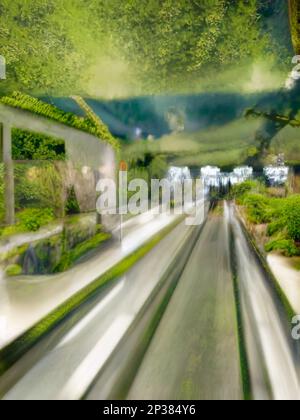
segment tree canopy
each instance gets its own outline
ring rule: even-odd
[[[273,39],[267,31],[262,31],[261,19],[268,19],[274,12],[273,2],[263,6],[261,0],[242,0],[237,2],[232,0],[169,0],[61,0],[2,0],[0,7],[0,52],[7,60],[7,81],[1,81],[0,90],[24,90],[30,93],[69,94],[86,92],[92,94],[93,89],[111,84],[128,84],[128,91],[135,93],[151,93],[193,91],[199,89],[199,85],[213,83],[224,70],[252,63],[262,58],[278,66],[283,64],[289,55],[286,46]]]

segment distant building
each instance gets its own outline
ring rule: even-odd
[[[177,167],[171,166],[173,167],[170,167],[168,172],[167,179],[171,182],[179,183],[183,183],[186,179],[191,179],[191,173],[189,168],[187,167]]]
[[[283,185],[287,182],[289,174],[289,167],[285,166],[268,166],[264,168],[264,173],[270,185],[274,186],[278,186]]]
[[[243,167],[238,167],[234,169],[233,173],[236,177],[241,178],[243,178],[245,181],[253,176],[253,168],[248,166],[241,166]]]
[[[207,166],[202,168],[201,169],[201,178],[203,182],[204,187],[206,188],[215,187],[219,187],[220,185],[220,181],[221,169],[217,167]]]
[[[217,167],[210,166],[206,166],[206,167],[201,168],[201,176],[217,176],[221,173],[221,169]]]
[[[222,187],[226,187],[230,184],[233,185],[241,183],[247,180],[252,178],[253,174],[253,168],[247,166],[239,167],[235,168],[232,173],[222,173],[220,168],[216,167],[208,166],[201,169],[201,177],[205,186],[208,187],[214,187],[218,188]]]

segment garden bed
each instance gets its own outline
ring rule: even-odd
[[[96,214],[92,213],[91,214],[70,216],[58,221],[51,221],[50,225],[43,226],[41,230],[29,231],[21,233],[16,233],[2,238],[2,250],[0,254],[0,264],[4,272],[9,276],[44,274],[50,274],[67,270],[79,260],[91,251],[99,248],[105,242],[111,238],[111,234],[103,231],[101,226],[97,225],[97,221]],[[9,239],[10,247],[4,245]],[[17,231],[18,225],[10,228]]]

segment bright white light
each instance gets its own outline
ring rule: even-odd
[[[234,185],[244,182],[247,180],[252,178],[253,174],[253,168],[247,166],[239,167],[235,168],[232,173],[222,173],[220,168],[216,167],[206,166],[201,169],[201,177],[206,188],[212,187],[216,187],[218,188],[222,186],[228,186],[229,184]]]
[[[168,172],[167,179],[171,182],[179,183],[183,183],[186,179],[191,179],[191,175],[190,171],[188,167],[177,167],[171,166],[173,167],[170,167]]]
[[[288,179],[289,171],[289,167],[285,166],[268,166],[264,168],[264,173],[271,185],[282,185],[286,183]]]

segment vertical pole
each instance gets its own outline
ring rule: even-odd
[[[5,221],[7,225],[13,225],[15,222],[15,207],[14,184],[14,167],[12,157],[12,148],[11,125],[4,123],[2,126],[2,142],[3,152],[4,174],[4,191],[5,213]]]
[[[126,162],[121,160],[119,170],[119,203],[120,225],[120,241],[122,244],[123,238],[123,214],[127,214],[128,208],[128,196],[127,192],[128,184],[128,166]]]

